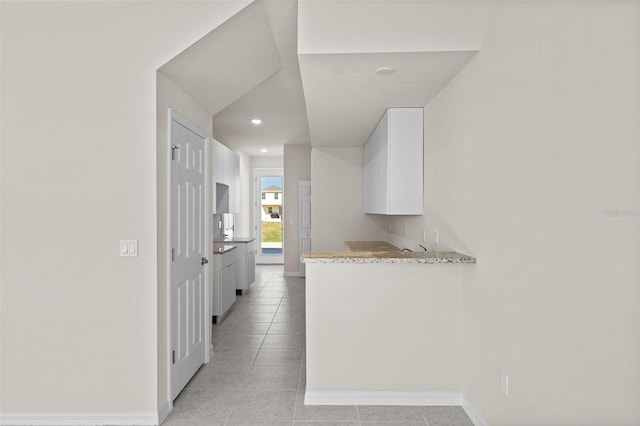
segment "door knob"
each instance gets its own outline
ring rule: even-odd
[[[209,264],[208,263],[208,259],[204,257],[202,257],[201,260],[201,265]]]

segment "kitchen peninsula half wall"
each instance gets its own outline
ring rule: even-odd
[[[463,315],[462,279],[466,268],[474,267],[475,258],[454,252],[406,252],[385,242],[345,242],[350,251],[306,252],[302,258],[306,265],[306,334],[307,380],[305,404],[315,405],[352,404],[375,405],[462,405],[462,337]]]

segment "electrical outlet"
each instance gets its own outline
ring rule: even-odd
[[[408,235],[408,228],[409,227],[405,226],[404,231],[404,236],[407,237]]]
[[[436,246],[439,244],[439,232],[436,230],[434,233],[434,242]]]
[[[503,372],[500,373],[501,385],[501,391],[504,395],[508,397],[509,395],[509,378],[507,374]]]

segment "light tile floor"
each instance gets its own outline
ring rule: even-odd
[[[203,366],[175,401],[173,411],[162,425],[171,426],[221,426],[244,425],[299,426],[303,425],[324,426],[391,426],[414,425],[447,426],[468,426],[473,424],[460,407],[366,406],[304,406],[305,372],[304,350],[305,346],[304,278],[284,278],[281,265],[261,266],[256,269],[256,281],[249,292],[238,298],[231,311],[221,323],[213,326],[214,359],[208,364]]]

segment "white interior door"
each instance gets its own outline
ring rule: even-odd
[[[300,217],[299,221],[300,225],[299,234],[299,244],[300,256],[307,251],[311,251],[311,181],[299,181],[299,207]],[[300,261],[300,272],[301,276],[305,276],[305,264]]]
[[[208,343],[205,338],[208,321],[207,316],[208,275],[206,265],[208,235],[206,222],[208,202],[206,181],[208,177],[208,157],[206,133],[182,117],[172,111],[171,122],[171,173],[170,180],[171,194],[170,229],[171,257],[170,275],[171,385],[172,399],[175,399],[186,384],[205,361]]]

